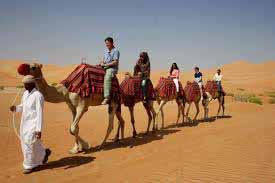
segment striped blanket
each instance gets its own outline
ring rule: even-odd
[[[197,98],[201,96],[200,91],[199,85],[195,82],[187,82],[187,84],[184,89],[185,94],[186,98],[187,103],[188,102],[192,102],[196,100]]]
[[[102,67],[98,66],[94,66],[86,64],[80,64],[80,65],[76,67],[74,71],[64,80],[60,83],[62,84],[71,92],[77,93],[82,97],[89,97],[95,94],[102,94],[103,96],[104,86],[103,88],[105,71]],[[113,77],[111,92],[111,97],[117,100],[120,100],[120,90],[119,83],[117,77]]]
[[[142,79],[138,77],[131,77],[127,78],[123,81],[122,82],[120,86],[122,95],[122,100],[125,106],[132,106],[136,103],[142,101],[144,97],[143,94],[141,86]],[[147,100],[155,100],[155,92],[153,86],[153,85],[150,79],[148,79],[146,84],[147,86],[147,91],[146,89],[147,95]]]
[[[170,99],[174,97],[172,96],[178,95],[176,96],[183,97],[184,95],[184,91],[181,82],[179,82],[179,93],[177,93],[175,84],[171,78],[167,78],[161,77],[155,89],[158,94],[158,96],[163,97]]]
[[[219,91],[218,84],[214,81],[207,81],[207,82],[204,88],[204,92],[208,92],[214,99],[218,97]],[[224,96],[225,94],[225,93],[223,89],[224,88],[221,88],[221,92]]]

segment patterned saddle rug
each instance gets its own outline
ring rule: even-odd
[[[155,89],[156,91],[160,97],[164,97],[169,99],[173,98],[173,96],[177,95],[179,97],[184,97],[184,91],[181,82],[179,82],[179,91],[177,94],[176,87],[174,82],[171,78],[167,78],[161,77]]]
[[[122,97],[122,100],[125,106],[132,106],[136,103],[142,101],[144,97],[143,94],[141,86],[142,80],[141,78],[137,77],[129,77],[122,81],[122,82],[120,85]],[[147,79],[146,84],[146,90],[147,100],[155,100],[155,92],[153,86],[153,85],[150,79]]]
[[[219,92],[219,89],[218,84],[214,81],[207,81],[207,82],[204,88],[204,92],[208,92],[214,99],[218,97],[220,91],[223,95],[225,95],[225,93],[222,87],[221,88]]]
[[[94,95],[95,94],[102,94],[103,96],[104,88],[104,79],[105,71],[102,67],[98,66],[94,66],[87,64],[80,64],[80,65],[76,67],[74,71],[64,80],[60,83],[62,84],[71,92],[77,93],[82,97],[89,97]],[[115,99],[120,102],[120,95],[121,93],[118,80],[116,76],[114,76],[112,81],[111,94],[111,98]]]
[[[195,82],[192,82],[192,83],[188,81],[187,84],[184,89],[185,94],[186,98],[187,103],[188,102],[192,102],[197,101],[195,100],[201,96],[200,91],[199,85]]]

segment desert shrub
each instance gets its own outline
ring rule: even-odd
[[[249,104],[250,103],[253,103],[261,105],[263,104],[261,99],[259,97],[255,96],[250,96],[248,99]]]
[[[226,93],[226,96],[234,97],[234,93]]]
[[[16,86],[16,88],[23,88],[25,86],[21,85],[17,85],[19,86]]]
[[[271,98],[269,101],[270,104],[275,104],[275,98]]]
[[[253,103],[261,105],[263,104],[261,99],[254,94],[236,94],[235,96],[234,94],[234,99],[237,101],[244,102]]]
[[[4,86],[0,86],[0,90],[4,90]]]
[[[275,98],[275,91],[269,91],[271,92],[266,92],[266,95],[270,97]]]
[[[245,91],[245,89],[241,88],[237,88],[237,90],[241,91]]]
[[[54,82],[50,85],[53,86],[55,86],[59,83]]]

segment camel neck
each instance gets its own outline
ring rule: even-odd
[[[58,103],[63,102],[65,101],[65,97],[60,87],[56,86],[52,86],[48,85],[47,81],[43,78],[42,79],[37,81],[37,88],[43,95],[45,99],[45,101],[52,103]]]

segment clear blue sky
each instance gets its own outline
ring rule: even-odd
[[[239,59],[245,59],[254,62],[259,62],[275,58],[275,0],[166,0],[118,0],[114,1],[72,0],[0,0],[0,59],[27,59],[38,58],[43,63],[51,63],[64,64],[79,63],[81,57],[87,57],[90,64],[95,64],[102,57],[104,49],[104,37],[113,36],[121,54],[120,69],[125,70],[131,70],[137,59],[139,52],[144,50],[149,52],[153,70],[162,69],[167,69],[173,61],[177,62],[183,70],[189,70],[196,65],[205,68],[217,66]]]

